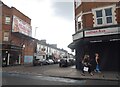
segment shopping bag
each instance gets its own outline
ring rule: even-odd
[[[89,68],[88,67],[84,67],[83,69],[84,71],[88,71]]]

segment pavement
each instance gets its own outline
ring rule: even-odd
[[[15,73],[26,74],[37,75],[50,76],[55,77],[68,78],[80,80],[109,80],[116,81],[120,81],[120,73],[111,71],[103,71],[100,73],[93,72],[94,75],[92,77],[89,73],[88,75],[88,72],[85,72],[85,76],[81,75],[81,71],[76,69],[75,66],[65,67],[60,68],[57,64],[53,65],[37,66],[33,67],[35,66],[23,66],[25,65],[15,66],[3,67],[2,70],[4,72]]]

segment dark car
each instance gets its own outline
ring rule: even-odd
[[[33,66],[42,65],[42,62],[38,59],[34,59],[33,62]]]
[[[60,58],[59,66],[62,67],[67,67],[69,64],[69,60],[68,62],[67,58],[62,58],[61,60]]]
[[[75,59],[71,58],[62,58],[61,60],[60,58],[59,67],[65,67],[70,66],[75,64]]]

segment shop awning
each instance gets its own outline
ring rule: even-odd
[[[116,34],[118,35],[114,35],[100,36],[94,36],[96,37],[92,36],[94,37],[89,37],[82,39],[81,39],[74,41],[68,45],[68,48],[73,49],[74,49],[78,46],[76,45],[80,45],[90,43],[103,42],[114,41],[118,41],[119,40],[120,42],[120,34]]]
[[[76,40],[69,44],[68,47],[68,48],[73,49],[75,49],[78,44],[79,44],[79,45],[84,43],[83,40],[84,39],[78,39],[80,40]]]

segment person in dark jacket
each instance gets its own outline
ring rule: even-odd
[[[82,69],[82,75],[86,76],[85,75],[84,71],[85,72],[85,68],[87,69],[87,68],[89,69],[87,70],[86,71],[88,71],[90,75],[92,76],[93,74],[91,71],[91,66],[92,66],[90,62],[90,58],[89,55],[85,55],[82,61],[83,68]]]

